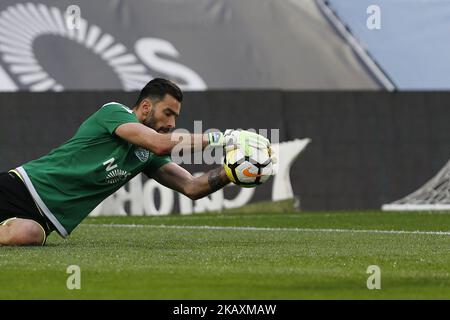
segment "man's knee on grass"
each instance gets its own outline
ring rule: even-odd
[[[18,246],[35,245],[43,245],[45,242],[45,232],[40,224],[33,220],[25,219],[14,218],[6,221],[0,225],[0,245]]]

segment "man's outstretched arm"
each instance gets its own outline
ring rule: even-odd
[[[115,131],[115,134],[125,140],[135,145],[137,145],[151,151],[157,155],[166,155],[170,154],[173,148],[178,145],[179,149],[193,150],[202,150],[209,144],[208,135],[204,134],[175,133],[169,134],[171,133],[166,134],[160,133],[140,123],[128,123],[120,125]]]
[[[158,182],[167,187],[182,193],[191,199],[196,200],[212,193],[226,186],[230,181],[225,172],[222,166],[208,172],[198,177],[194,177],[186,170],[180,166],[172,162],[171,162],[158,169],[152,177],[154,179]]]

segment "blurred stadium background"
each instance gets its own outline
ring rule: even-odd
[[[448,209],[450,205],[450,168],[445,166],[450,157],[450,62],[450,43],[447,39],[450,23],[450,2],[443,0],[430,1],[410,0],[285,0],[132,0],[70,0],[1,0],[0,8],[0,170],[4,171],[42,155],[71,137],[83,120],[106,102],[118,101],[131,106],[143,84],[155,77],[166,77],[178,83],[186,93],[177,127],[192,130],[194,120],[202,120],[204,129],[250,128],[280,129],[280,158],[285,157],[285,175],[253,191],[228,186],[225,191],[193,202],[140,176],[105,202],[93,215],[167,215],[240,208],[251,203],[293,199],[292,203],[303,211],[330,211],[377,210],[415,191],[420,192],[402,202],[412,206],[401,206],[394,209]],[[405,221],[403,216],[386,217],[371,224],[360,224],[365,215],[336,223],[341,227],[393,229],[426,227],[436,231],[448,228],[439,220],[436,225]],[[289,294],[257,295],[252,297],[302,297],[294,292]],[[203,171],[205,166],[187,166],[193,172]],[[417,247],[415,253],[430,252],[429,248]],[[435,181],[421,187],[441,170]],[[280,227],[302,227],[287,222]],[[378,257],[387,248],[379,246]],[[351,246],[353,239],[346,239],[346,245]],[[191,297],[185,292],[177,297]],[[244,111],[247,117],[237,117]],[[331,225],[319,224],[324,229]]]

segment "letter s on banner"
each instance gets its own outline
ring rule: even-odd
[[[198,74],[186,66],[183,65],[176,62],[163,59],[157,56],[157,54],[161,54],[173,57],[177,59],[180,55],[176,48],[169,42],[165,40],[156,38],[142,38],[137,41],[135,45],[135,50],[140,59],[151,69],[175,78],[180,79],[186,83],[185,85],[180,85],[180,88],[184,90],[206,90],[207,88],[206,84]]]

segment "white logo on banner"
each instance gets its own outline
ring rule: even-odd
[[[102,32],[101,28],[94,24],[89,24],[82,16],[70,17],[69,24],[67,14],[61,12],[57,7],[49,7],[43,4],[26,3],[8,7],[0,13],[0,49],[2,62],[8,67],[8,71],[15,75],[20,85],[32,91],[45,91],[49,90],[58,91],[64,90],[63,85],[49,75],[39,63],[33,50],[33,42],[40,36],[47,35],[69,39],[78,43],[102,59],[118,75],[124,90],[140,90],[147,82],[153,78],[148,72],[147,68],[177,79],[184,83],[179,87],[184,90],[205,90],[207,86],[200,76],[189,68],[176,62],[157,57],[158,54],[175,58],[179,58],[180,54],[171,43],[165,40],[156,38],[147,38],[139,39],[135,45],[136,53],[140,60],[121,43],[116,41],[112,35]],[[14,91],[19,88],[0,65],[0,91]]]

